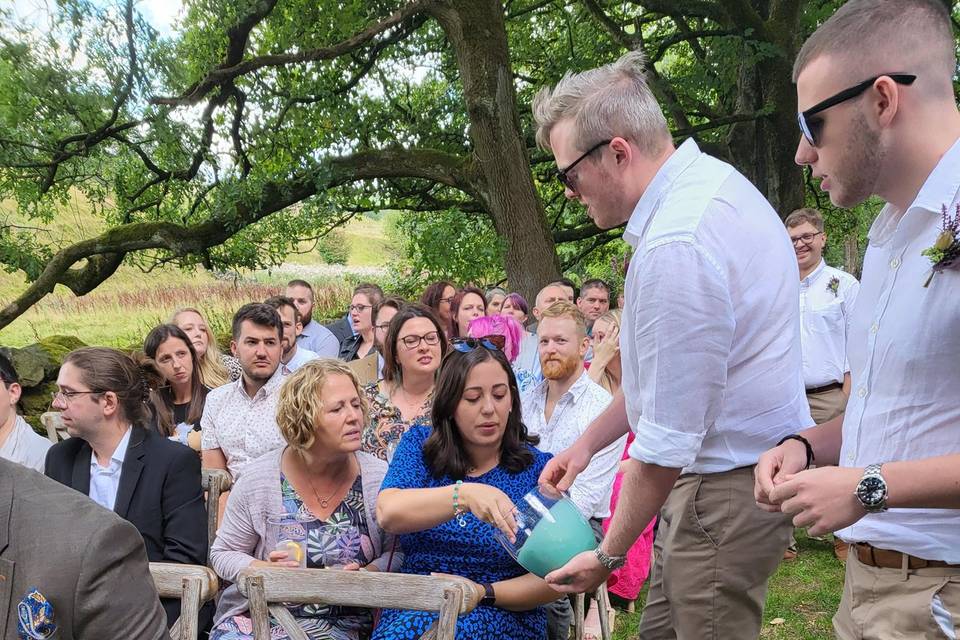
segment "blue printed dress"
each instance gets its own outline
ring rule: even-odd
[[[465,514],[466,526],[462,528],[452,519],[429,530],[398,536],[406,557],[401,572],[425,575],[436,572],[462,576],[479,583],[491,583],[520,576],[527,573],[494,538],[494,528],[470,514]],[[542,606],[527,612],[513,612],[493,606],[480,606],[457,621],[456,640],[499,638],[514,640],[540,640],[546,637],[546,614]],[[448,486],[455,482],[449,478],[435,478],[430,474],[423,457],[422,446],[431,428],[417,425],[410,428],[400,442],[382,487],[403,489]],[[536,486],[539,475],[551,456],[531,447],[534,457],[533,463],[523,472],[512,474],[499,467],[477,477],[466,478],[463,482],[478,482],[499,488],[516,502]],[[373,636],[373,640],[411,640],[420,636],[436,618],[437,614],[416,611],[384,610]]]
[[[311,568],[323,568],[326,563],[341,565],[356,561],[363,567],[373,559],[373,547],[370,540],[363,498],[361,475],[357,477],[341,503],[324,521],[318,520],[311,514],[294,488],[281,472],[280,488],[285,512],[299,514],[307,531],[306,550],[306,567]],[[310,640],[357,640],[362,632],[368,632],[372,625],[372,614],[370,610],[326,605],[299,605],[288,608]],[[253,640],[252,620],[244,613],[224,620],[210,634],[211,640]],[[270,640],[286,640],[290,637],[271,619]]]

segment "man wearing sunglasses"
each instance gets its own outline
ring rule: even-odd
[[[952,84],[957,68],[955,37],[946,4],[937,0],[850,0],[806,41],[793,66],[802,128],[795,160],[809,168],[836,205],[850,207],[877,195],[887,202],[870,229],[859,294],[852,312],[847,349],[853,388],[844,416],[803,431],[762,456],[757,468],[756,500],[767,510],[782,510],[815,535],[832,531],[850,544],[843,597],[833,623],[838,638],[960,638],[960,330],[960,272],[955,264],[936,273],[924,251],[934,246],[956,214],[960,193],[960,117]],[[805,471],[812,456],[818,468]],[[948,234],[943,245],[957,244]]]
[[[701,152],[693,139],[675,148],[665,119],[644,77],[642,54],[632,51],[611,65],[564,77],[554,89],[546,89],[533,101],[538,143],[553,151],[567,198],[580,200],[599,228],[611,228],[626,223],[624,238],[635,248],[624,289],[626,297],[621,330],[622,390],[576,442],[551,460],[540,479],[566,489],[589,464],[592,457],[632,430],[636,432],[617,510],[598,553],[583,553],[545,579],[556,589],[571,592],[593,589],[624,561],[627,552],[658,511],[661,515],[650,588],[638,634],[643,638],[758,638],[768,579],[783,557],[792,528],[788,517],[757,509],[753,493],[753,467],[760,454],[803,425],[812,425],[801,379],[797,263],[782,222],[765,198],[733,167]]]

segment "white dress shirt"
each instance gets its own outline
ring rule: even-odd
[[[124,461],[133,428],[129,427],[112,454],[108,465],[104,467],[99,464],[95,453],[91,453],[90,472],[89,497],[102,506],[112,511],[114,508]]]
[[[212,390],[207,395],[201,420],[201,441],[203,450],[220,449],[226,458],[228,471],[236,482],[246,464],[266,453],[287,445],[279,431],[276,421],[276,407],[279,390],[285,378],[279,366],[277,371],[251,398],[244,389],[243,378]]]
[[[606,409],[613,397],[590,378],[585,370],[572,386],[556,402],[550,421],[545,421],[545,411],[549,381],[545,380],[522,395],[521,400],[523,420],[529,432],[540,437],[539,449],[548,453],[557,454],[571,446],[586,430],[595,418]],[[593,456],[589,465],[577,478],[569,490],[571,499],[585,518],[607,518],[610,514],[610,501],[614,480],[625,447],[626,435]]]
[[[859,284],[855,277],[843,271],[827,265],[822,259],[816,269],[800,282],[801,339],[803,362],[803,377],[806,388],[811,389],[842,382],[849,369],[846,357],[846,345],[849,328],[850,314],[859,289]]]
[[[298,344],[294,355],[289,362],[280,364],[284,376],[292,373],[311,360],[319,358],[318,354],[306,348],[302,345]]]
[[[622,385],[629,422],[637,435],[629,451],[631,458],[692,473],[715,473],[755,464],[759,456],[785,436],[812,425],[802,379],[799,328],[799,270],[786,230],[771,206],[748,180],[729,165],[700,152],[693,139],[685,141],[662,166],[638,202],[623,236],[635,250],[624,285],[626,298],[621,330]]]
[[[312,318],[309,323],[303,327],[301,333],[298,337],[298,345],[316,353],[319,357],[334,358],[338,358],[340,347],[340,342],[331,331]]]
[[[847,351],[851,367],[852,391],[845,413],[840,465],[852,467],[960,453],[960,265],[937,273],[927,289],[923,286],[931,270],[931,261],[920,253],[934,244],[942,229],[941,208],[945,206],[952,217],[960,200],[960,139],[939,161],[905,213],[888,203],[871,227],[858,300],[853,312]],[[960,509],[893,509],[882,514],[871,514],[837,533],[845,540],[908,553],[926,559],[960,564]]]
[[[17,415],[14,419],[14,424],[11,432],[0,448],[0,457],[43,473],[47,451],[52,445],[50,440],[37,434],[22,416]]]

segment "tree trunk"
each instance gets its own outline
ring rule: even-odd
[[[445,0],[431,10],[454,48],[460,72],[466,109],[471,123],[471,137],[477,172],[481,175],[479,189],[499,235],[506,241],[505,267],[511,290],[520,291],[531,302],[541,287],[560,276],[559,261],[541,202],[533,182],[529,160],[517,110],[503,10],[500,2],[493,0]]]

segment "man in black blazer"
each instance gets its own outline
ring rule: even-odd
[[[140,426],[146,423],[145,387],[139,367],[129,356],[113,349],[87,348],[71,352],[64,363],[57,378],[58,392],[52,405],[61,411],[61,417],[71,438],[54,445],[47,453],[45,468],[46,475],[86,495],[134,525],[141,535],[150,561],[205,565],[207,556],[206,514],[201,485],[200,460],[194,451]],[[179,600],[164,600],[163,605],[171,625],[179,616]]]

